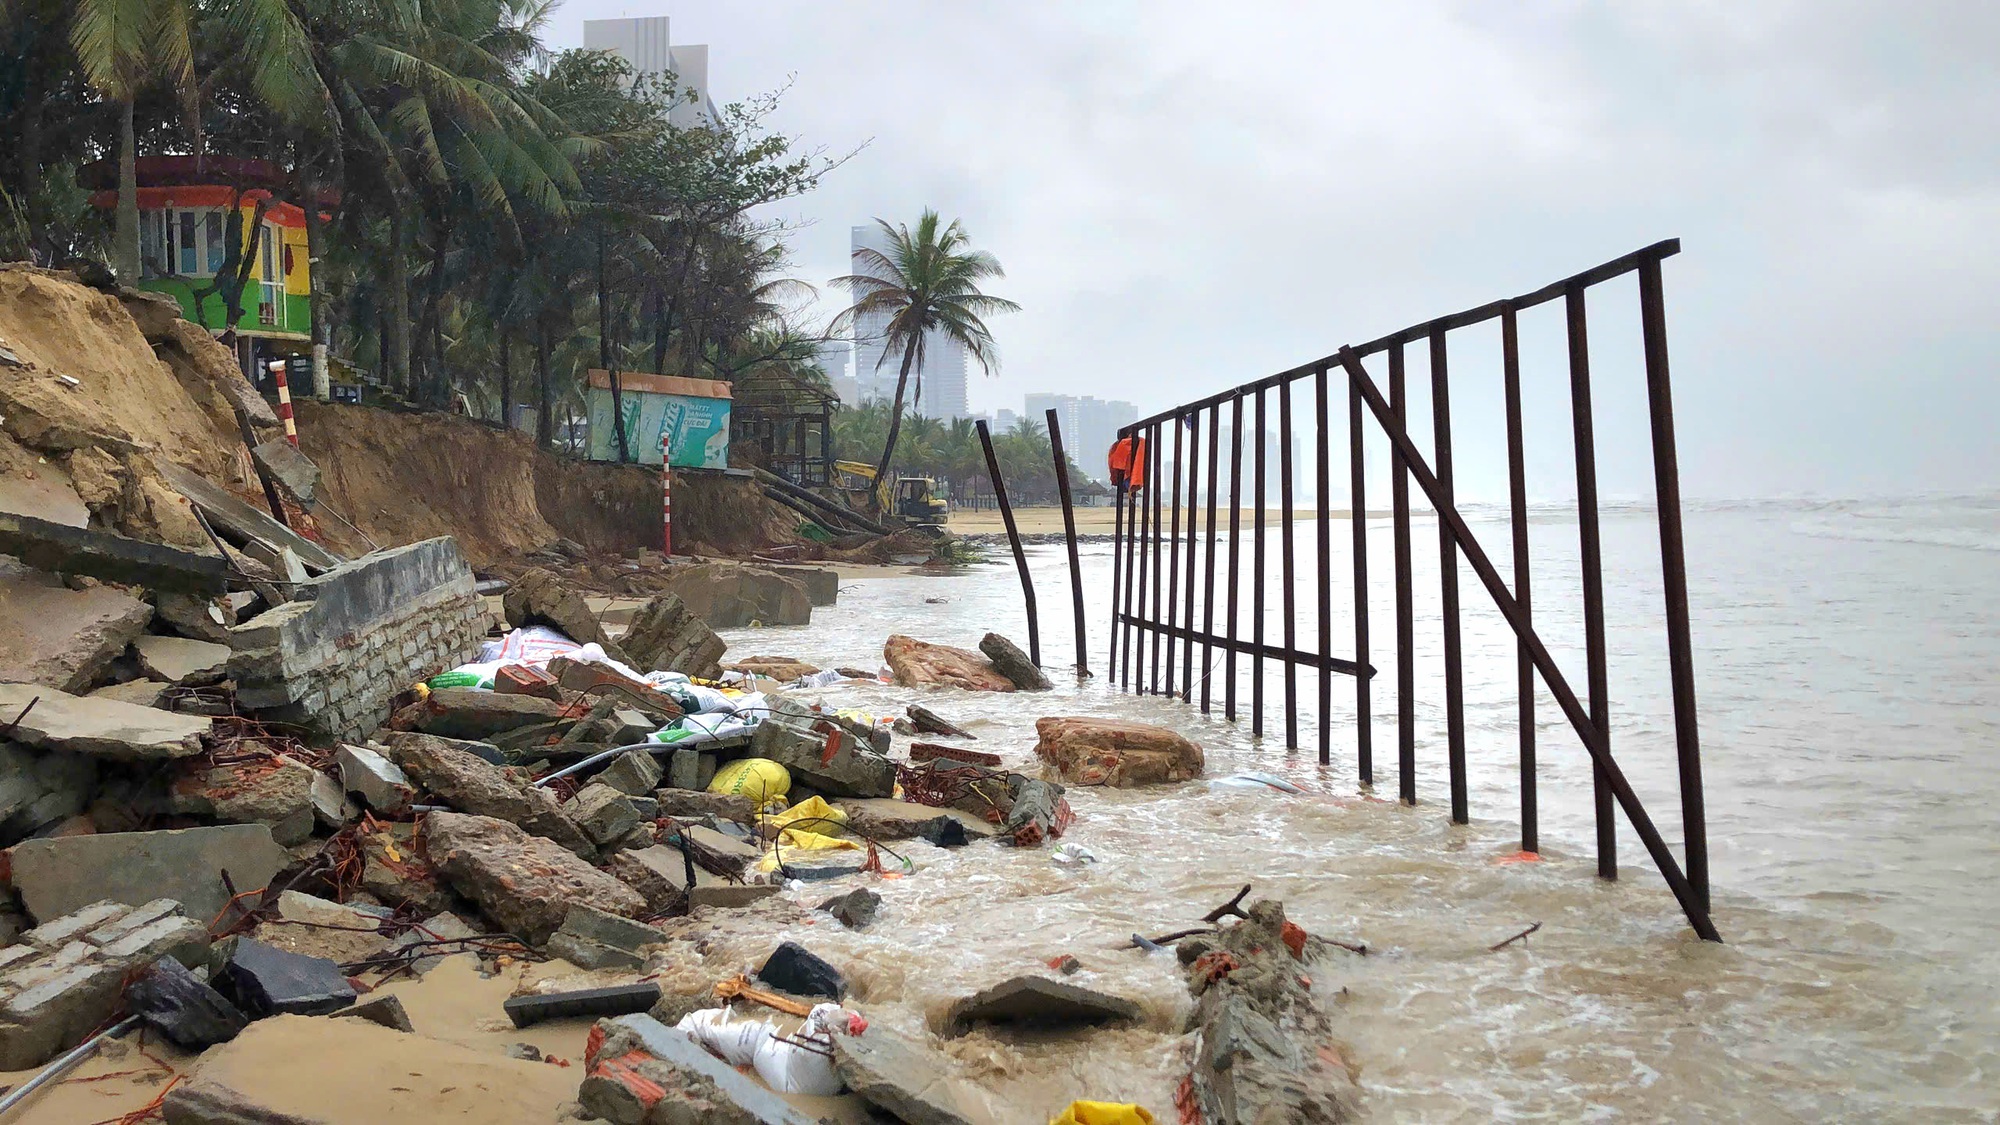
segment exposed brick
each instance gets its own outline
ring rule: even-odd
[[[128,905],[106,901],[94,903],[70,914],[54,919],[23,934],[21,941],[45,950],[61,949],[84,935],[126,915],[131,909]]]
[[[120,918],[85,935],[85,940],[92,945],[102,948],[124,938],[134,932],[163,919],[181,916],[185,913],[179,901],[163,898],[147,903]]]

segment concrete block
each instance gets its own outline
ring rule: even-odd
[[[414,798],[415,788],[402,769],[379,752],[365,747],[342,744],[336,748],[336,761],[345,789],[361,798],[373,810],[390,814],[397,814],[407,810]]]
[[[238,889],[263,888],[289,860],[264,824],[245,824],[150,832],[112,833],[24,841],[13,848],[13,883],[32,917],[48,921],[100,899],[126,903],[148,903],[163,897],[181,902],[189,914],[205,921],[218,915],[229,896],[219,874],[227,869]]]
[[[233,650],[226,645],[174,636],[148,635],[137,636],[131,643],[140,667],[149,677],[171,684],[197,686],[215,683],[224,677]]]
[[[594,778],[594,783],[604,785],[631,796],[645,795],[658,788],[664,772],[654,754],[644,751],[632,751],[620,757]]]
[[[40,700],[10,731],[9,738],[28,747],[127,761],[168,759],[196,755],[204,750],[199,736],[210,728],[209,718],[177,714],[103,698],[74,696],[51,688],[22,683],[0,683],[0,714],[11,719],[22,712],[30,701]]]
[[[110,586],[99,586],[73,591],[49,575],[31,572],[0,576],[0,635],[8,639],[0,651],[0,681],[36,684],[62,691],[81,692],[92,686],[107,668],[145,628],[152,616],[152,607]]]

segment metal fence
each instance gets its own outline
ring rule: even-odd
[[[1449,791],[1453,822],[1469,820],[1460,610],[1460,558],[1475,574],[1517,637],[1522,849],[1540,851],[1536,790],[1535,679],[1538,673],[1592,760],[1599,874],[1617,877],[1615,805],[1623,811],[1699,935],[1720,940],[1710,919],[1707,848],[1661,266],[1680,246],[1669,239],[1529,293],[1426,322],[1122,427],[1120,437],[1141,436],[1148,448],[1142,489],[1119,495],[1115,524],[1110,674],[1122,689],[1173,695],[1212,709],[1211,660],[1221,652],[1223,715],[1238,719],[1238,662],[1250,664],[1249,717],[1253,734],[1265,730],[1266,662],[1281,666],[1285,745],[1298,746],[1299,668],[1317,671],[1320,762],[1331,762],[1333,678],[1353,677],[1357,768],[1362,784],[1373,785],[1372,684],[1364,435],[1371,422],[1389,439],[1395,585],[1394,642],[1400,799],[1416,804],[1414,589],[1409,485],[1413,479],[1437,513]],[[1585,292],[1636,272],[1664,579],[1666,625],[1686,864],[1684,872],[1611,754],[1602,566]],[[1533,628],[1517,314],[1560,298],[1564,303],[1577,487],[1586,667],[1585,695],[1578,696]],[[1511,589],[1454,504],[1448,337],[1454,330],[1500,320],[1512,532]],[[1302,650],[1297,639],[1293,424],[1305,409],[1316,435],[1317,646]],[[1351,653],[1334,654],[1331,623],[1334,588],[1331,537],[1333,386],[1345,381],[1352,547],[1353,643]],[[1405,351],[1414,344],[1428,348],[1435,463],[1426,460],[1407,431]],[[1280,636],[1266,636],[1270,418],[1276,416]],[[1249,538],[1249,635],[1241,627],[1245,444],[1252,458],[1250,487],[1257,516]],[[1387,396],[1363,361],[1385,356]],[[1227,492],[1226,546],[1218,541],[1218,500]],[[1227,567],[1218,604],[1218,559]],[[1247,412],[1255,436],[1243,441]]]

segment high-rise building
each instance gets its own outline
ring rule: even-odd
[[[687,92],[668,114],[671,123],[688,129],[719,117],[709,90],[709,49],[707,45],[670,44],[670,17],[650,17],[584,21],[584,47],[588,50],[611,52],[628,62],[639,76],[673,73],[678,88]]]
[[[1048,393],[1039,393],[1024,396],[1025,416],[1039,425],[1046,426],[1046,411],[1056,409],[1066,452],[1079,468],[1095,479],[1107,480],[1106,454],[1117,438],[1117,429],[1138,419],[1136,407],[1130,402]]]
[[[923,364],[912,372],[910,398],[904,407],[911,412],[947,420],[970,416],[968,400],[968,356],[961,344],[935,331],[925,336]],[[901,375],[902,352],[890,354],[887,345],[888,314],[878,312],[859,315],[853,323],[854,372],[861,400],[892,401]],[[864,248],[887,254],[890,242],[880,227],[872,223],[851,228],[851,252],[858,255]],[[865,272],[857,260],[854,272]]]

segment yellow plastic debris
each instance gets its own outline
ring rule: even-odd
[[[1149,1111],[1139,1105],[1110,1103],[1078,1100],[1072,1103],[1061,1115],[1051,1120],[1050,1125],[1156,1125],[1156,1119]]]

